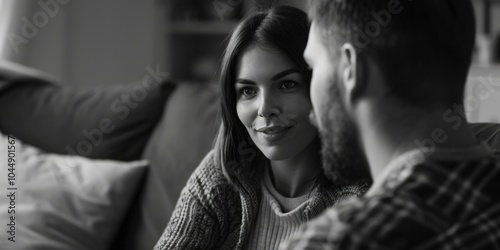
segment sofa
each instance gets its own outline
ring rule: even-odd
[[[148,78],[149,83],[140,82],[122,85],[93,88],[76,88],[67,83],[61,83],[55,78],[29,68],[9,63],[0,63],[0,133],[6,137],[10,135],[16,139],[16,147],[20,144],[32,146],[37,150],[53,156],[72,155],[93,161],[80,166],[102,165],[102,161],[115,161],[119,168],[131,162],[147,159],[145,170],[130,173],[134,178],[110,178],[127,191],[107,186],[109,193],[119,194],[112,200],[99,204],[99,211],[114,210],[112,215],[120,217],[112,221],[106,218],[95,218],[93,223],[87,222],[85,213],[90,214],[96,211],[83,211],[82,226],[71,225],[58,228],[59,232],[50,232],[47,236],[53,238],[52,242],[43,242],[42,235],[48,227],[59,227],[61,218],[53,218],[60,208],[52,204],[46,209],[39,205],[38,210],[56,210],[38,214],[26,207],[38,202],[29,183],[19,184],[19,189],[24,188],[25,203],[18,206],[18,240],[14,243],[7,240],[8,236],[0,225],[0,249],[152,249],[165,228],[182,189],[190,175],[210,149],[218,127],[218,87],[212,83],[180,83],[167,79]],[[47,181],[58,182],[58,178],[41,177],[37,180],[28,175],[27,182],[39,181],[40,190],[46,189],[53,193],[57,190],[67,188],[62,184],[56,184],[49,190]],[[8,202],[2,193],[0,197],[0,224],[4,225],[3,219],[9,216],[7,209]],[[1,185],[6,176],[7,160],[1,155],[0,188],[4,192],[7,188]],[[32,154],[35,149],[17,151],[17,157]],[[22,231],[22,227],[34,227],[35,223],[46,228]],[[23,177],[22,163],[17,163],[18,178]],[[128,200],[119,208],[106,202],[122,202]],[[102,236],[93,238],[92,232],[107,234],[104,240]],[[46,221],[36,219],[37,216],[51,218]],[[85,242],[96,241],[96,244],[81,244],[77,241]],[[77,180],[70,179],[72,185],[79,185]],[[56,241],[63,241],[68,244],[55,245]],[[88,227],[86,237],[79,236],[85,234],[84,226]],[[81,195],[78,191],[66,195]],[[67,199],[53,202],[67,203]],[[139,93],[148,93],[143,98]],[[32,156],[26,162],[34,161]],[[55,198],[45,196],[45,200]],[[82,239],[72,239],[76,235]],[[115,128],[110,133],[109,127]],[[93,197],[100,200],[104,197]]]
[[[217,85],[212,83],[179,83],[169,79],[155,79],[149,76],[148,81],[107,87],[89,88],[76,88],[20,66],[4,66],[0,65],[0,132],[4,138],[3,143],[8,144],[12,142],[22,145],[17,157],[21,154],[21,163],[17,167],[18,175],[27,180],[18,190],[24,190],[24,197],[18,197],[16,230],[25,235],[17,235],[18,242],[8,241],[9,234],[0,229],[0,249],[6,249],[56,249],[152,249],[167,224],[181,191],[190,175],[210,149],[220,122],[218,118],[218,101],[219,95]],[[477,136],[500,153],[500,126],[496,124],[470,124]],[[59,163],[66,167],[65,183],[57,178],[36,179],[48,172],[52,165]],[[9,205],[9,198],[3,195],[0,201],[0,221],[0,225],[8,224],[11,218],[4,207]],[[7,179],[8,158],[2,158],[0,178]],[[63,216],[58,213],[66,213],[66,203],[74,203],[68,214]],[[82,203],[91,207],[75,212]],[[94,184],[93,179],[104,178],[105,182]],[[75,187],[73,192],[65,187],[69,183]],[[56,228],[47,235],[43,235],[46,229]],[[100,211],[106,214],[105,218],[98,218]],[[55,198],[52,193],[66,193]],[[30,162],[36,163],[24,172]],[[88,196],[79,199],[83,192]],[[52,196],[44,197],[48,191]],[[107,187],[107,182],[115,184]],[[9,186],[0,186],[3,190]]]

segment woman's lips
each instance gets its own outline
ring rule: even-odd
[[[273,142],[282,139],[292,127],[278,126],[270,126],[268,127],[263,127],[255,130],[262,139],[268,142]]]

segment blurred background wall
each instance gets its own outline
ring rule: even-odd
[[[306,0],[0,0],[0,38],[0,55],[2,59],[22,64],[54,75],[60,79],[63,84],[78,86],[96,86],[129,83],[139,81],[147,74],[145,67],[150,66],[169,73],[177,80],[216,81],[217,67],[227,36],[243,15],[252,9],[284,4],[305,9]],[[500,122],[500,115],[497,110],[500,105],[500,0],[472,0],[476,11],[478,36],[475,57],[467,87],[466,101],[469,97],[465,107],[471,121],[485,121]],[[486,84],[491,93],[479,96]]]
[[[145,67],[160,65],[161,70],[172,72],[173,76],[183,79],[197,79],[201,77],[190,74],[199,74],[206,78],[208,70],[213,70],[222,50],[221,45],[224,39],[244,13],[255,6],[268,6],[276,3],[293,5],[304,8],[306,0],[243,0],[237,1],[215,0],[71,0],[0,0],[0,36],[9,38],[0,40],[1,58],[52,74],[59,78],[65,85],[90,86],[120,84],[141,80],[146,73]],[[220,19],[221,12],[226,19]],[[222,12],[217,8],[226,8]]]
[[[44,71],[59,77],[66,84],[88,86],[128,83],[142,79],[146,73],[145,67],[149,65],[154,66],[158,64],[165,67],[165,14],[164,1],[148,0],[84,0],[43,0],[39,1],[27,0],[2,0],[0,7],[1,14],[0,18],[2,37],[7,36],[8,40],[3,40],[2,58]]]

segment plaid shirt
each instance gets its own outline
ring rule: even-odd
[[[282,249],[500,249],[500,163],[486,146],[481,145],[476,147],[462,150],[436,150],[432,152],[421,150],[411,151],[397,158],[385,169],[380,182],[375,182],[369,192],[361,199],[353,199],[336,208],[329,209],[324,214],[302,228],[300,233]]]

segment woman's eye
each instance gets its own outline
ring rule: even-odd
[[[291,81],[287,81],[282,83],[280,88],[283,89],[291,89],[297,86],[297,84],[295,82]]]
[[[246,96],[250,96],[255,94],[255,90],[251,88],[241,88],[243,89],[239,89],[241,90],[239,91],[241,95]]]

